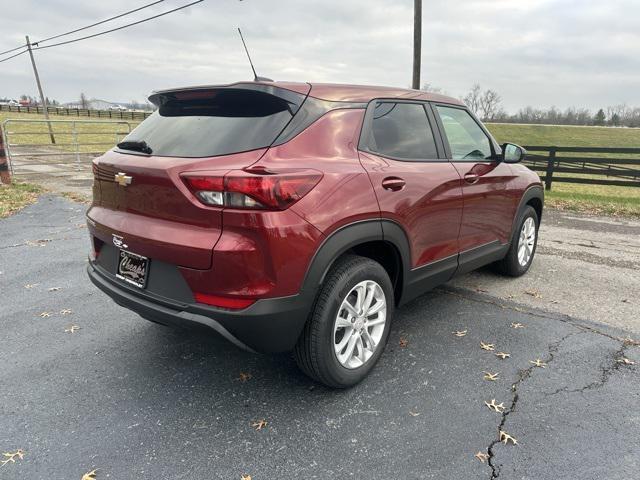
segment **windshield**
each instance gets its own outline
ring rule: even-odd
[[[215,90],[175,92],[159,98],[159,109],[132,131],[119,145],[121,151],[141,151],[135,145],[145,144],[153,156],[202,157],[216,156],[242,152],[268,147],[291,120],[300,105],[272,94],[254,90],[240,89],[219,89]]]

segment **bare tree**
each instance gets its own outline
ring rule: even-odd
[[[494,90],[488,89],[480,96],[479,101],[479,108],[481,115],[484,120],[491,120],[496,114],[499,108],[502,99],[498,93]]]
[[[88,109],[89,103],[85,94],[83,93],[81,93],[80,98],[80,104],[82,109]]]
[[[465,104],[476,114],[479,114],[480,110],[480,103],[482,95],[481,90],[481,86],[477,83],[473,85],[473,86],[469,93],[462,99]]]

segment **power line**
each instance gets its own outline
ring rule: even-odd
[[[24,45],[21,45],[12,49],[2,52],[0,52],[0,55],[3,55],[20,49],[21,48],[26,47],[26,44],[22,44]]]
[[[67,32],[50,37],[34,42],[32,42],[32,46],[36,46],[41,43],[82,31],[125,16],[131,14],[160,3],[164,2],[166,0],[158,0],[153,2],[123,13],[117,15],[95,23]]]
[[[120,30],[152,20],[163,16],[183,9],[204,1],[205,0],[197,0],[190,3],[167,11],[157,15],[150,17],[128,24],[115,28],[94,34],[70,40],[49,45],[35,47],[33,50],[45,49],[76,42],[84,40]]]
[[[0,60],[0,63],[11,59],[28,52],[28,49],[26,49],[18,53],[8,57]]]
[[[32,46],[36,46],[40,43],[44,42],[84,30],[91,28],[96,26],[122,17],[136,12],[165,1],[166,0],[157,0],[157,1],[147,4],[137,8],[112,17],[106,19],[92,24],[87,26],[83,27],[67,32],[50,37],[44,39],[37,42],[32,42]],[[19,46],[0,53],[0,56],[20,49],[28,45],[24,44]]]

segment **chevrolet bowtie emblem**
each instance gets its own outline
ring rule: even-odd
[[[125,187],[130,184],[131,184],[132,180],[132,177],[127,175],[126,174],[122,172],[118,172],[114,177],[115,181],[121,186]]]

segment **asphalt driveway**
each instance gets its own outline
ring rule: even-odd
[[[348,391],[331,391],[315,384],[300,373],[289,355],[263,356],[246,353],[215,337],[196,332],[178,332],[150,323],[115,305],[89,282],[84,271],[88,241],[82,205],[48,195],[34,205],[0,223],[0,453],[25,452],[0,467],[0,479],[80,479],[83,474],[97,468],[96,479],[238,479],[247,474],[253,479],[350,478],[385,479],[452,478],[559,479],[636,479],[640,468],[640,349],[631,332],[456,286],[447,286],[427,294],[398,311],[387,350],[371,377]],[[498,443],[500,430],[514,438],[518,445]],[[485,405],[493,400],[506,408],[498,413]],[[478,452],[490,455],[484,463],[474,456]],[[498,375],[495,381],[484,380],[485,372]],[[481,342],[494,345],[495,351],[481,349]],[[267,424],[259,430],[252,426],[262,420]],[[510,353],[503,361],[496,352]],[[451,333],[466,330],[464,337]]]

